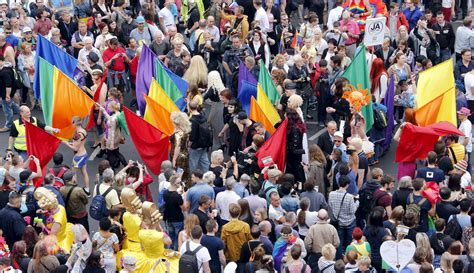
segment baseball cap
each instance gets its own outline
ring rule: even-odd
[[[139,25],[141,23],[145,23],[145,20],[143,16],[138,16],[136,19],[136,21]]]
[[[334,134],[335,137],[338,137],[343,138],[343,133],[339,131],[336,131]]]
[[[22,31],[22,33],[31,32],[32,32],[32,29],[30,27],[26,26],[25,26]]]
[[[285,85],[285,89],[292,90],[296,89],[297,87],[296,83],[291,82],[287,82]]]
[[[276,169],[271,169],[269,170],[268,171],[268,177],[271,178],[277,177],[281,175],[283,173],[280,170]]]
[[[129,16],[133,16],[133,12],[129,10],[125,10],[124,13]]]
[[[238,120],[244,120],[248,118],[248,117],[246,113],[242,111],[243,112],[239,112],[237,116]]]
[[[63,181],[66,182],[71,181],[75,174],[76,173],[72,170],[69,170],[65,172],[62,177]]]
[[[0,0],[0,5],[8,5],[8,4],[7,0]]]

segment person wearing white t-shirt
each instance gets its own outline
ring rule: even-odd
[[[471,115],[471,111],[467,108],[463,107],[456,113],[458,114],[458,118],[460,122],[459,129],[462,133],[463,131],[464,136],[460,136],[459,141],[459,143],[463,144],[465,146],[466,152],[468,156],[468,172],[470,169],[470,160],[472,149],[472,124],[470,120],[467,118]]]
[[[191,231],[191,240],[183,243],[180,249],[180,254],[183,255],[187,251],[195,251],[198,247],[202,247],[195,253],[199,270],[199,273],[211,273],[209,262],[211,259],[208,249],[200,244],[201,239],[203,234],[202,229],[198,224],[197,226],[193,227]]]
[[[334,27],[334,22],[339,22],[341,19],[343,10],[344,10],[342,6],[342,2],[341,0],[337,0],[335,3],[335,7],[329,11],[327,24],[328,30],[332,30]]]
[[[229,208],[230,204],[238,204],[238,200],[241,199],[240,196],[233,191],[234,186],[236,182],[234,178],[230,177],[225,180],[225,182],[226,190],[217,194],[215,204],[216,204],[216,208],[219,212],[219,214],[222,220],[226,221],[230,221],[231,217],[229,212]]]
[[[175,19],[171,11],[171,8],[174,1],[172,0],[166,0],[163,8],[158,12],[159,18],[160,26],[162,26],[164,34],[168,37],[168,28],[174,26],[176,26],[175,21]]]
[[[273,220],[276,223],[281,223],[285,222],[285,210],[281,207],[281,203],[280,198],[278,192],[272,192],[270,195],[270,199],[269,214],[268,212],[269,219]]]
[[[254,21],[258,21],[261,29],[265,34],[268,32],[270,32],[270,26],[268,16],[265,10],[262,6],[262,0],[254,0],[253,3],[254,6],[256,10]]]

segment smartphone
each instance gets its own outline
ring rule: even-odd
[[[176,171],[178,174],[182,174],[184,171],[182,168],[178,167],[177,167]]]

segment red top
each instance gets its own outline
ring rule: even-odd
[[[114,50],[116,51],[112,50],[109,46],[103,53],[103,59],[104,63],[106,63],[112,59],[112,57],[118,54],[123,53],[125,56],[125,50],[124,48],[119,46]],[[115,58],[115,62],[108,67],[109,68],[116,71],[124,71],[125,69],[125,57],[120,56],[122,57]]]
[[[139,56],[136,56],[131,60],[130,65],[130,71],[132,83],[134,83],[135,85],[136,80],[136,76],[138,68]]]

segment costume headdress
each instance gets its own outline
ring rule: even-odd
[[[362,89],[360,84],[358,84],[358,89],[356,89],[353,85],[349,84],[346,84],[343,89],[344,92],[342,98],[346,99],[354,109],[356,112],[360,112],[362,108],[363,107],[367,105],[370,101],[371,99],[371,95],[368,89]]]
[[[158,223],[162,218],[162,217],[160,213],[155,204],[151,202],[145,201],[144,203],[143,201],[142,212],[142,221],[146,224],[152,226]]]
[[[142,203],[138,196],[137,196],[135,191],[131,188],[123,188],[121,192],[121,199],[123,203],[123,204],[127,211],[134,213],[138,212],[142,207]]]
[[[44,210],[48,210],[48,211],[56,209],[58,207],[58,203],[56,195],[50,190],[46,188],[42,187],[40,187],[35,190],[34,195],[34,196],[37,201],[39,207]]]

